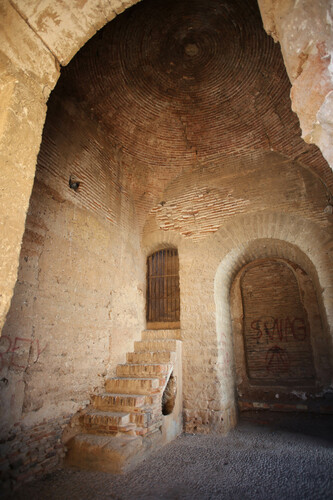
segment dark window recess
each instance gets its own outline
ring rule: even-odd
[[[179,322],[180,318],[180,303],[179,280],[179,266],[178,251],[175,249],[165,249],[157,252],[148,257],[147,264],[147,322]]]
[[[176,377],[174,377],[172,372],[169,379],[165,389],[162,396],[162,414],[166,416],[167,415],[171,414],[174,408],[176,400],[177,392],[177,382]]]

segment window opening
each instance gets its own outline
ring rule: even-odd
[[[180,321],[180,303],[179,280],[179,262],[177,249],[164,249],[154,253],[148,257],[147,266],[147,322],[154,322],[175,323]]]

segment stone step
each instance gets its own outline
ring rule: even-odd
[[[130,414],[127,412],[112,412],[104,411],[93,409],[89,409],[82,415],[84,420],[88,420],[95,421],[101,420],[110,424],[120,425],[124,425],[130,422]]]
[[[81,468],[98,471],[113,473],[121,473],[126,472],[136,465],[149,454],[151,446],[151,439],[146,442],[143,438],[136,436],[123,435],[111,436],[88,434],[81,433],[77,435],[66,444],[68,451],[66,458],[66,464],[71,467]],[[156,433],[159,439],[160,435]]]
[[[151,364],[156,363],[173,363],[175,359],[175,352],[171,351],[156,351],[154,352],[144,351],[142,352],[137,352],[127,353],[127,363],[139,364],[143,363],[147,363]]]
[[[160,378],[110,378],[105,380],[105,387],[107,392],[123,394],[149,394],[158,392],[160,386]]]
[[[86,431],[101,433],[106,433],[127,432],[134,431],[136,427],[135,423],[131,419],[129,413],[119,412],[110,412],[93,409],[87,411],[82,415],[80,417],[80,421]]]
[[[106,393],[98,395],[93,395],[91,398],[91,402],[94,408],[104,411],[119,412],[130,412],[143,411],[146,407],[158,405],[160,394],[152,394],[148,395],[140,394],[128,394]]]
[[[146,396],[141,394],[124,394],[106,393],[102,393],[104,394],[92,395],[91,400],[93,407],[101,410],[108,411],[129,411],[143,407],[146,403]]]
[[[116,375],[119,377],[131,377],[133,376],[143,378],[167,376],[171,368],[172,364],[158,364],[121,364],[117,366],[116,371]]]
[[[156,420],[156,414],[154,414],[154,404],[156,413],[156,405],[161,403],[155,395],[154,402],[150,405],[146,405],[139,408],[132,408],[132,411],[127,412],[107,411],[94,408],[85,412],[80,418],[81,423],[87,432],[95,431],[100,433],[121,432],[127,432],[136,428],[136,426],[141,427],[148,427],[149,425],[153,425]],[[141,397],[145,400],[147,396],[141,395]]]
[[[173,339],[180,340],[181,338],[181,333],[180,329],[166,329],[164,330],[144,330],[142,333],[142,340],[146,340],[165,339]]]
[[[176,351],[177,340],[173,339],[161,339],[159,340],[143,340],[134,342],[134,351],[139,352],[150,351],[148,352],[157,351]]]

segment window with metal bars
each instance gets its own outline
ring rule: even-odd
[[[179,323],[180,317],[180,302],[179,279],[179,262],[177,249],[170,248],[158,251],[148,257],[147,262],[147,323]]]

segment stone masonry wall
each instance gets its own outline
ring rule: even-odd
[[[2,493],[10,493],[19,483],[31,481],[52,471],[60,466],[65,455],[64,447],[61,441],[62,432],[70,420],[69,416],[63,416],[62,418],[44,421],[34,426],[27,428],[17,423],[15,425],[7,439],[0,441],[0,448],[3,453],[0,460],[1,480]]]
[[[186,172],[169,184],[162,196],[163,203],[152,210],[146,222],[143,240],[146,253],[169,244],[178,247],[180,268],[180,309],[183,346],[183,373],[185,430],[189,432],[225,432],[236,423],[236,371],[230,310],[230,290],[233,279],[242,266],[257,258],[276,257],[285,258],[298,264],[311,276],[317,293],[327,352],[332,353],[332,324],[333,314],[332,291],[332,254],[333,244],[330,215],[324,212],[326,201],[325,187],[308,170],[294,164],[290,170],[277,155],[271,153],[267,155],[253,155],[246,160],[234,158],[223,164],[223,169],[216,164],[192,171],[191,175]],[[325,365],[325,387],[328,388],[332,379],[332,368],[330,363]]]
[[[103,387],[103,376],[111,373],[117,364],[124,361],[125,353],[133,349],[133,341],[139,339],[144,325],[145,260],[140,252],[139,238],[135,226],[135,212],[121,172],[112,162],[112,152],[99,126],[69,104],[52,99],[37,168],[37,173],[31,198],[21,252],[19,273],[14,295],[0,341],[0,393],[2,413],[1,436],[13,436],[19,427],[20,431],[8,444],[7,458],[15,469],[17,453],[21,453],[19,471],[23,478],[32,463],[36,470],[42,468],[47,456],[57,444],[61,430],[59,424],[64,416],[71,415],[86,404],[92,391]],[[39,449],[38,458],[28,459],[35,443],[26,439],[42,423],[47,430],[50,425],[58,427]],[[77,192],[69,186],[69,180],[79,182]],[[59,455],[58,450],[50,462],[54,463]],[[3,442],[4,454],[7,448]]]

